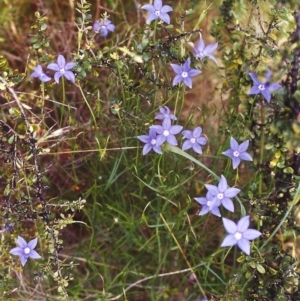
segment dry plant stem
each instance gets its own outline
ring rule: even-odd
[[[24,109],[15,91],[10,87],[8,82],[6,82],[0,75],[0,80],[6,87],[15,100],[20,110],[21,114],[21,116],[24,120],[28,131],[29,131],[30,125],[25,113]]]
[[[118,296],[111,298],[106,299],[109,301],[111,301],[116,300],[120,298],[130,289],[137,286],[141,283],[158,277],[163,277],[170,276],[183,273],[186,272],[192,272],[197,268],[200,266],[204,265],[204,262],[193,267],[191,267],[187,269],[177,271],[166,273],[156,275],[147,277],[139,280],[135,282],[130,285],[125,289],[124,290],[122,294],[116,295]]]
[[[205,293],[195,273],[193,268],[186,257],[186,256],[178,241],[173,233],[171,229],[164,218],[162,214],[160,212],[160,217],[161,217],[164,223],[171,235],[179,249],[185,261],[188,266],[190,271],[194,274],[196,281],[197,284],[203,296],[204,297],[205,297]]]
[[[259,165],[262,166],[264,158],[264,152],[265,136],[264,125],[265,121],[264,108],[264,103],[261,99],[261,123],[262,127],[260,145],[260,154]],[[261,197],[262,193],[262,188],[263,176],[262,172],[260,172],[259,179],[259,194]]]

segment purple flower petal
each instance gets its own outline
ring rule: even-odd
[[[238,232],[242,232],[246,231],[249,227],[250,223],[250,216],[244,216],[246,217],[242,217],[237,224],[237,230]]]
[[[59,79],[62,75],[63,77],[63,74],[59,72],[56,72],[54,75],[54,80],[58,83],[59,83]]]
[[[161,10],[162,6],[162,0],[154,0],[154,4],[153,5],[156,11],[157,10]]]
[[[9,253],[13,255],[19,256],[23,255],[23,248],[18,247],[14,247],[16,248],[11,249]]]
[[[230,139],[230,146],[233,151],[234,151],[238,150],[239,146],[237,141],[232,137]]]
[[[261,83],[258,79],[256,73],[252,72],[250,72],[249,75],[253,81],[255,85],[260,85]]]
[[[222,199],[222,201],[221,201],[223,206],[229,211],[232,212],[234,212],[234,206],[232,200],[230,198],[224,197],[226,198]]]
[[[174,135],[180,133],[183,128],[184,127],[179,125],[175,125],[170,128],[170,133]]]
[[[161,11],[160,9],[161,13],[167,13],[173,11],[172,7],[168,5],[164,5],[161,9]]]
[[[185,78],[184,77],[183,81],[186,86],[190,88],[192,88],[192,79],[189,77]]]
[[[198,75],[201,74],[201,71],[196,69],[192,69],[187,73],[189,73],[189,77],[193,77]]]
[[[214,185],[209,184],[205,184],[205,186],[210,193],[214,196],[216,196],[219,192],[218,188]]]
[[[174,135],[170,135],[166,137],[168,138],[166,139],[169,144],[175,146],[179,145],[178,144],[178,143],[175,136]]]
[[[154,13],[155,11],[155,9],[153,5],[147,4],[145,5],[144,5],[140,8],[146,10],[147,10],[151,13]]]
[[[193,144],[189,141],[191,140],[187,140],[183,142],[182,149],[184,151],[189,149],[193,147]]]
[[[22,237],[18,236],[17,241],[18,246],[22,248],[26,248],[27,247],[27,243]]]
[[[267,89],[263,90],[262,89],[261,93],[267,102],[269,103],[271,99],[271,94],[269,90]]]
[[[252,157],[248,154],[248,153],[244,152],[240,154],[240,159],[243,160],[249,161],[253,161]]]
[[[238,243],[238,246],[245,254],[250,255],[250,242],[248,240],[241,238],[243,239],[238,240],[237,245]]]
[[[240,157],[234,157],[233,155],[232,160],[233,169],[236,169],[239,165],[241,161]]]
[[[64,74],[65,77],[70,81],[74,83],[75,83],[75,77],[74,73],[70,71],[66,71]]]
[[[202,149],[200,145],[196,143],[194,145],[193,143],[193,147],[192,145],[194,151],[199,154],[202,154]]]
[[[254,229],[247,229],[245,232],[244,230],[243,237],[244,238],[248,240],[253,240],[257,238],[262,235],[262,233]]]
[[[31,249],[34,249],[36,247],[38,239],[36,238],[34,239],[30,241],[29,241],[27,246]]]
[[[26,263],[28,259],[29,258],[23,255],[20,256],[21,265],[24,266]]]
[[[57,60],[57,64],[61,70],[62,69],[64,68],[66,64],[66,61],[64,57],[65,56],[59,55]]]
[[[222,218],[223,223],[224,227],[229,234],[235,234],[237,231],[237,225],[232,221],[226,218]]]
[[[59,66],[55,63],[51,63],[49,64],[48,64],[47,68],[51,70],[57,71],[61,71],[60,70]]]
[[[221,174],[221,178],[220,181],[218,185],[219,192],[224,192],[227,188],[228,187],[226,178],[222,175]]]
[[[226,236],[221,245],[221,247],[225,247],[232,246],[236,245],[237,241],[234,235],[232,234],[230,234]]]
[[[225,192],[224,190],[224,195],[229,198],[234,197],[240,192],[240,189],[234,188],[227,188]]]
[[[35,250],[31,250],[30,255],[29,257],[34,259],[38,259],[42,258]]]
[[[76,66],[77,65],[73,62],[68,62],[65,66],[65,70],[69,70]]]
[[[240,144],[237,148],[238,151],[240,152],[244,152],[248,149],[249,145],[249,140],[246,140],[246,141]]]
[[[159,18],[163,21],[168,24],[170,24],[170,18],[168,14],[163,12],[161,12]]]
[[[148,23],[152,22],[152,21],[157,19],[160,17],[158,16],[153,12],[149,12],[149,14],[147,20]]]

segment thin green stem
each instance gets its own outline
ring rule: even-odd
[[[45,87],[44,82],[41,82],[42,97],[41,112],[42,120],[44,125],[44,113],[45,97]]]
[[[88,107],[94,122],[95,126],[96,127],[97,127],[97,123],[95,117],[94,112],[91,107],[88,101],[85,96],[83,91],[79,83],[77,86],[78,87],[85,102],[87,106]]]
[[[195,275],[194,269],[193,268],[187,258],[181,246],[175,236],[168,224],[161,213],[160,212],[160,216],[175,242],[186,263],[194,275]],[[197,277],[195,277],[196,282],[200,290],[204,297],[205,297],[205,293]]]

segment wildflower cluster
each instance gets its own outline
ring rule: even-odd
[[[63,55],[59,55],[57,59],[57,63],[51,63],[46,67],[50,70],[51,70],[55,71],[54,78],[55,82],[59,84],[59,78],[63,76],[64,77],[73,83],[75,83],[75,77],[74,73],[70,70],[75,67],[76,64],[74,62],[70,62],[66,63],[65,57]],[[35,67],[34,71],[31,75],[32,78],[38,78],[40,81],[45,82],[49,81],[52,79],[46,74],[45,74],[41,65],[37,65],[39,66]]]
[[[145,143],[143,150],[143,156],[153,149],[157,153],[162,154],[161,146],[166,142],[173,146],[177,146],[178,142],[175,136],[182,131],[183,127],[179,125],[172,125],[171,120],[177,120],[176,116],[171,113],[169,108],[166,106],[160,108],[160,112],[155,115],[155,119],[162,120],[162,125],[154,125],[150,126],[148,135],[144,135],[138,136],[139,140]],[[183,130],[182,134],[186,139],[182,145],[182,149],[185,150],[192,148],[196,152],[201,155],[202,151],[201,146],[206,145],[207,139],[202,136],[202,128],[198,126],[193,131],[187,130]]]
[[[136,137],[145,144],[143,148],[143,155],[147,154],[152,150],[158,154],[162,154],[162,146],[165,142],[173,146],[179,145],[175,136],[180,133],[183,127],[178,125],[172,125],[171,120],[178,119],[171,113],[169,108],[166,106],[160,109],[160,113],[156,114],[155,119],[162,120],[162,125],[154,125],[150,126],[149,135],[143,135]],[[205,197],[198,197],[194,199],[202,206],[199,216],[210,212],[214,215],[221,217],[220,205],[231,212],[235,211],[233,199],[240,191],[240,189],[228,186],[226,179],[222,174],[218,186],[206,184],[207,193]],[[256,230],[249,229],[250,220],[250,216],[243,216],[236,225],[233,221],[223,217],[223,222],[225,229],[229,234],[225,238],[221,246],[223,247],[236,245],[244,252],[249,255],[250,253],[250,245],[249,241],[258,238],[262,233]],[[224,155],[232,159],[232,166],[234,170],[239,166],[242,160],[249,161],[253,160],[249,153],[246,152],[249,146],[249,139],[239,144],[232,136],[230,139],[230,148],[222,153]],[[191,59],[188,57],[183,65],[171,64],[172,69],[176,74],[172,82],[173,86],[182,83],[192,89],[192,78],[200,74],[200,70],[191,68]],[[263,82],[259,81],[256,74],[252,72],[248,73],[254,83],[248,94],[262,94],[266,101],[270,102],[272,92],[282,87],[276,83],[270,83],[271,72],[268,69],[265,81]],[[182,146],[183,151],[187,150],[191,148],[198,154],[202,154],[202,146],[207,143],[207,139],[202,136],[202,127],[197,127],[192,131],[186,130],[182,131],[182,135],[186,138]],[[192,48],[195,58],[201,60],[207,58],[212,60],[219,66],[217,59],[213,54],[218,47],[218,43],[214,43],[206,45],[200,33],[200,40],[196,45],[190,41],[189,44]],[[167,13],[172,11],[172,8],[168,6],[163,6],[161,0],[155,0],[153,5],[145,5],[141,8],[149,11],[147,22],[159,19],[168,24],[170,23],[170,18]]]

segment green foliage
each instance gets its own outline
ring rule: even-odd
[[[81,0],[67,5],[55,0],[46,14],[38,11],[30,16],[30,32],[22,32],[22,36],[30,35],[29,47],[13,56],[7,55],[7,49],[0,53],[0,96],[1,224],[0,286],[0,297],[6,300],[36,299],[41,300],[196,300],[207,296],[208,300],[231,301],[299,300],[299,211],[300,143],[298,65],[299,55],[299,11],[294,20],[295,2],[280,6],[276,1],[216,1],[212,4],[201,1],[179,1],[174,4],[171,26],[157,21],[142,26],[145,11],[125,1],[105,1],[98,7],[91,1]],[[215,184],[221,174],[225,174],[230,186],[240,187],[241,193],[235,201],[235,212],[229,215],[222,208],[222,215],[236,220],[247,214],[251,214],[253,227],[264,233],[260,239],[251,243],[251,255],[240,255],[240,249],[219,248],[225,233],[219,218],[211,215],[198,216],[199,208],[192,199],[205,194],[204,184]],[[167,104],[187,130],[202,125],[210,143],[200,157],[170,146],[163,147],[163,155],[152,153],[142,157],[141,145],[136,137],[146,133],[159,107]],[[27,76],[39,63],[45,68],[61,53],[75,63],[76,84],[72,84],[64,78],[58,83],[38,83]],[[268,67],[273,71],[272,81],[279,82],[283,88],[272,95],[271,103],[266,103],[261,95],[251,96],[247,94],[252,83],[248,75],[250,71],[263,75]],[[240,141],[250,140],[253,163],[242,164],[236,173],[221,153],[227,149],[230,136]],[[174,75],[169,67],[170,63],[182,64],[188,56],[202,72],[191,90],[171,84]],[[188,43],[199,39],[199,32],[209,40],[209,32],[218,42],[220,69],[207,59],[200,61],[193,57]],[[39,237],[38,250],[43,260],[30,260],[23,268],[17,258],[9,253],[18,235],[29,239]],[[111,19],[116,26],[116,31],[103,40],[92,29],[92,22],[98,18]],[[11,38],[6,21],[0,29],[0,41],[5,32]],[[3,228],[6,223],[14,223],[13,233]],[[5,10],[13,13],[13,9],[5,1]],[[19,24],[14,18],[11,24]]]

